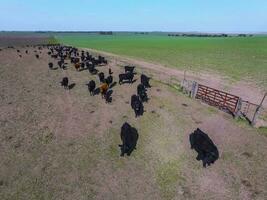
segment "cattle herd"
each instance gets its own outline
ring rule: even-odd
[[[110,67],[106,75],[97,68],[97,66],[107,66],[108,62],[105,58],[101,56],[95,57],[88,52],[80,51],[76,48],[70,46],[54,45],[43,45],[41,46],[35,46],[39,49],[34,51],[36,60],[40,58],[39,54],[43,48],[47,48],[49,56],[54,59],[57,66],[52,62],[47,63],[49,70],[57,70],[58,68],[65,70],[67,69],[66,60],[70,60],[70,62],[77,71],[88,70],[89,73],[96,76],[99,80],[99,87],[94,80],[90,80],[86,85],[88,88],[89,93],[91,97],[100,94],[107,104],[112,102],[113,87],[116,85],[115,79],[112,75],[113,73]],[[199,129],[196,129],[189,137],[191,148],[196,150],[198,154],[196,160],[202,160],[204,167],[213,163],[219,158],[219,153],[217,148],[208,135],[203,132]],[[131,95],[131,108],[133,109],[136,118],[142,116],[144,112],[144,103],[147,103],[149,100],[147,92],[151,87],[150,82],[150,78],[144,74],[141,74],[140,79],[141,80],[136,89],[136,94]],[[136,146],[138,138],[138,131],[126,122],[122,125],[120,134],[122,142],[119,146],[121,150],[121,157],[125,154],[129,156]],[[135,81],[134,79],[137,74],[134,66],[124,66],[124,72],[118,75],[119,84],[123,84],[126,83],[131,84]],[[65,90],[71,89],[69,82],[69,77],[65,76],[62,79],[60,83]],[[16,50],[20,57],[22,57],[20,50]],[[24,53],[29,54],[28,49]],[[7,47],[11,49],[15,47]]]
[[[66,59],[70,60],[76,70],[79,71],[88,70],[90,74],[95,75],[98,77],[100,85],[97,88],[97,83],[93,80],[91,80],[86,84],[90,95],[93,96],[101,94],[102,99],[104,99],[106,103],[111,103],[113,90],[112,89],[115,85],[113,74],[112,70],[109,68],[107,75],[97,69],[97,66],[106,66],[108,63],[105,57],[99,56],[96,58],[88,52],[83,51],[79,52],[77,48],[66,46],[56,45],[48,46],[48,55],[55,59],[59,68],[66,70],[67,68],[65,64]],[[149,99],[147,93],[148,88],[152,88],[149,82],[150,78],[142,73],[141,75],[141,81],[136,90],[136,94],[131,95],[131,107],[135,113],[135,117],[139,117],[143,115],[144,111],[144,102],[148,102]],[[121,135],[122,145],[119,145],[121,149],[121,156],[124,156],[124,154],[130,155],[135,148],[137,142],[138,136],[137,130],[126,122],[125,122],[121,128]],[[126,83],[133,84],[136,73],[135,70],[135,66],[124,66],[124,71],[118,77],[120,85]],[[61,84],[65,89],[69,89],[69,77],[63,77],[61,83]],[[49,61],[48,66],[50,70],[56,70],[53,63]],[[39,57],[36,53],[36,58],[40,58]]]

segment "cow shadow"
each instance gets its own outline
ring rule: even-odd
[[[135,79],[131,81],[129,80],[125,80],[120,83],[122,85],[126,83],[131,84],[135,83],[137,80],[138,79]]]
[[[77,84],[74,83],[70,84],[68,88],[69,88],[69,90],[73,89],[76,85]]]
[[[110,84],[109,88],[112,88],[116,86],[117,84],[117,82],[114,82]]]
[[[80,68],[79,71],[80,72],[87,70],[87,68]]]
[[[137,80],[138,79],[134,79],[131,83],[135,83]]]
[[[217,147],[213,142],[209,136],[198,128],[195,131],[189,135],[189,140],[191,147],[191,149],[194,149],[198,154],[196,158],[196,160],[200,161],[201,160],[203,164],[203,167],[206,167],[206,165],[210,166],[209,165],[214,163],[219,157],[219,152]]]
[[[98,74],[99,70],[95,69],[92,71],[88,70],[90,74],[94,75]]]
[[[59,68],[57,67],[53,68],[50,69],[52,70],[57,70]]]

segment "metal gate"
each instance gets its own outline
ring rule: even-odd
[[[232,113],[233,115],[236,111],[236,110],[238,103],[239,97],[222,91],[209,87],[204,85],[198,84],[198,90],[197,88],[196,98],[199,99],[200,99],[210,105],[215,106],[221,109]]]

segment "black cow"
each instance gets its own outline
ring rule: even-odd
[[[105,76],[103,72],[101,72],[98,74],[100,82],[103,83],[105,82]]]
[[[109,68],[109,75],[112,75],[113,73],[111,70],[111,68]]]
[[[72,64],[75,63],[75,59],[76,58],[72,57],[71,56],[70,61]]]
[[[137,95],[132,95],[131,100],[131,106],[132,108],[135,112],[135,117],[137,117],[143,115],[144,109],[142,101],[141,101]]]
[[[151,85],[149,83],[150,78],[143,74],[141,76],[141,82],[145,87],[146,88],[151,88]]]
[[[139,135],[138,136],[138,131],[133,127],[126,122],[125,122],[121,128],[121,132],[120,134],[122,142],[122,145],[119,145],[121,152],[120,156],[124,156],[125,152],[127,155],[128,156],[130,156],[134,149],[136,149],[136,146]]]
[[[125,69],[125,73],[129,73],[127,72],[132,73],[133,73],[135,68],[134,66],[125,66],[124,69]]]
[[[88,69],[91,74],[96,74],[97,72],[96,68],[95,70],[95,65],[93,64],[86,63],[86,65]]]
[[[57,59],[58,57],[58,55],[56,53],[55,55],[51,55],[51,57]]]
[[[198,160],[202,160],[203,164],[203,167],[206,167],[207,163],[209,165],[215,162],[219,157],[219,152],[217,148],[208,135],[203,132],[198,128],[192,133],[191,133],[189,138],[191,146],[191,149],[195,149],[197,151],[198,155],[196,158]]]
[[[58,65],[61,69],[62,67],[64,63],[65,62],[61,60],[59,62],[58,60]]]
[[[133,83],[134,74],[132,73],[127,73],[123,74],[119,74],[119,84],[122,84],[124,80],[130,82],[128,83]]]
[[[83,71],[85,67],[85,63],[81,63],[81,67]]]
[[[51,63],[48,63],[49,69],[53,69],[53,63],[49,62]]]
[[[37,59],[39,59],[39,55],[37,54],[35,55]]]
[[[106,93],[105,95],[105,99],[106,103],[111,103],[112,101],[112,97],[111,96],[113,92],[114,91],[109,89]]]
[[[113,80],[113,78],[110,74],[110,76],[108,76],[105,80],[108,85],[112,84]]]
[[[89,91],[91,96],[94,96],[94,91],[96,87],[96,84],[94,80],[92,80],[87,84],[88,88]]]
[[[62,80],[61,85],[64,86],[65,89],[68,89],[69,85],[68,84],[69,82],[68,77],[64,77]]]
[[[28,54],[28,50],[26,50],[25,53]]]
[[[148,100],[148,99],[145,86],[143,84],[139,84],[137,88],[137,93],[139,96],[142,102],[147,102]]]

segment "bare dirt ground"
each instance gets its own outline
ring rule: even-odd
[[[137,73],[136,80],[134,84],[115,85],[112,104],[107,104],[98,96],[91,97],[85,84],[92,79],[99,83],[96,76],[90,75],[87,70],[78,72],[69,63],[67,70],[48,70],[48,62],[53,62],[56,66],[56,61],[48,57],[46,49],[40,53],[40,59],[35,59],[34,48],[28,48],[29,56],[24,53],[25,49],[20,48],[22,57],[18,56],[16,49],[5,49],[0,52],[0,183],[0,199],[70,199],[204,199],[267,199],[267,181],[267,137],[242,121],[236,121],[229,115],[185,96],[177,90],[162,83],[167,78],[166,69],[157,72],[149,68],[137,68],[138,73],[144,72],[153,75],[152,87],[148,92],[150,99],[145,105],[145,114],[140,118],[136,119],[130,107],[130,96],[136,92],[136,88],[141,79]],[[200,128],[207,133],[218,147],[220,154],[219,160],[213,165],[205,169],[200,162],[196,160],[196,152],[190,150],[189,135],[195,128]],[[137,148],[130,157],[120,157],[120,150],[118,146],[121,142],[119,134],[121,125],[126,121],[137,128],[139,135]],[[120,63],[125,61],[111,58],[109,66],[97,67],[106,74],[111,66],[116,82],[119,73],[123,72]],[[64,90],[59,83],[64,76],[68,76],[71,82],[76,84],[70,91]]]

